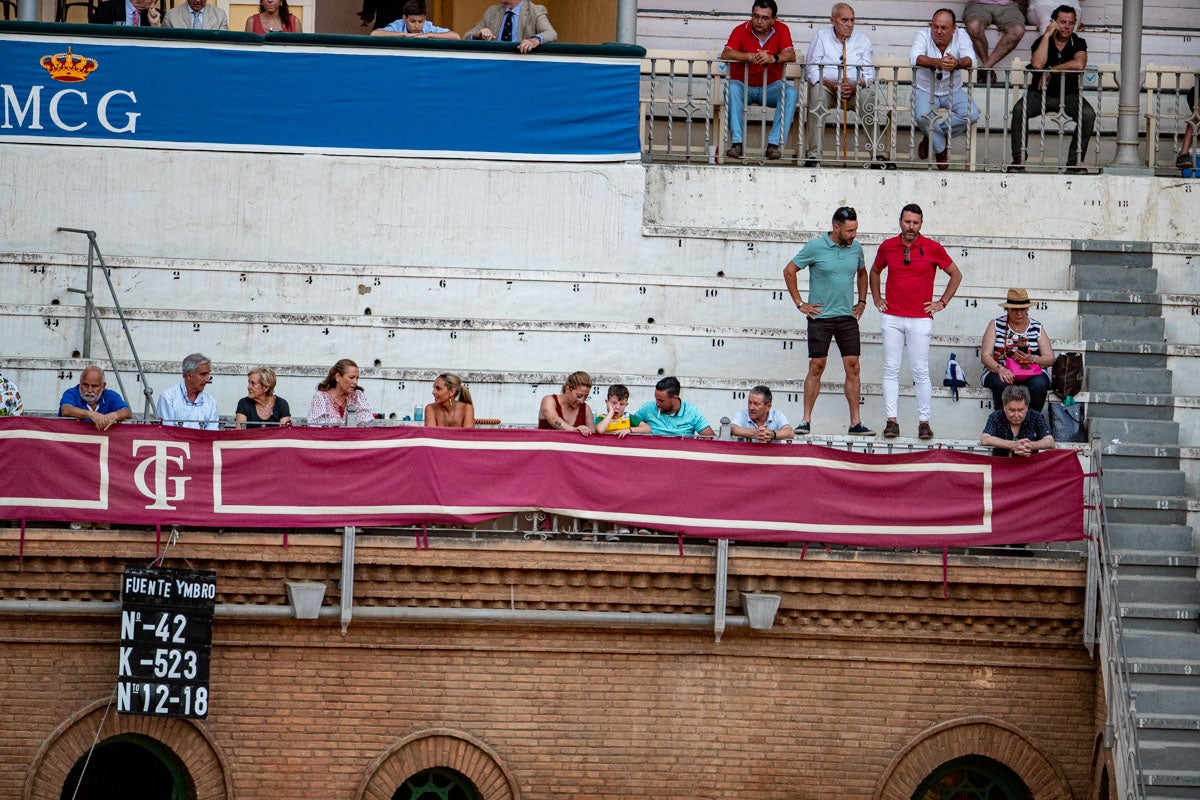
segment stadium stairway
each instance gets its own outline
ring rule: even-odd
[[[1180,425],[1175,420],[1171,370],[1167,366],[1161,298],[1150,246],[1089,241],[1074,243],[1074,288],[1079,291],[1081,333],[1088,344],[1086,377],[1092,432],[1101,438],[1103,471],[1102,484],[1112,552],[1118,578],[1117,595],[1125,633],[1123,650],[1131,677],[1146,797],[1167,800],[1200,797],[1200,655],[1198,557],[1188,521],[1184,474],[1180,469]]]

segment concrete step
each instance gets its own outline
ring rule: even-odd
[[[1146,794],[1147,800],[1189,800],[1200,797],[1200,792],[1172,793],[1164,791],[1170,787],[1200,788],[1200,770],[1151,770],[1143,769],[1144,783],[1147,787]]]
[[[1181,470],[1161,469],[1112,469],[1105,466],[1101,479],[1104,494],[1171,496],[1184,494],[1185,490],[1184,474]]]
[[[1102,466],[1106,469],[1134,469],[1159,468],[1176,469],[1180,468],[1181,448],[1175,446],[1132,444],[1107,444],[1102,449]]]
[[[1118,368],[1093,366],[1089,363],[1086,370],[1087,375],[1086,384],[1089,392],[1118,392],[1127,391],[1134,386],[1140,391],[1158,394],[1169,394],[1172,390],[1172,372],[1166,368],[1142,369],[1132,367]]]
[[[1113,564],[1123,571],[1128,570],[1151,568],[1182,569],[1186,577],[1195,577],[1195,569],[1200,560],[1200,556],[1190,550],[1190,540],[1183,552],[1173,552],[1161,549],[1148,549],[1144,550],[1126,549],[1115,551],[1113,557]]]
[[[1190,552],[1193,547],[1193,531],[1188,525],[1118,524],[1110,522],[1108,529],[1109,544],[1122,558],[1127,552],[1144,550]]]
[[[1131,678],[1131,690],[1136,696],[1136,707],[1139,714],[1184,714],[1193,715],[1200,714],[1200,676],[1141,675]]]
[[[1141,764],[1144,771],[1152,772],[1184,769],[1200,764],[1200,742],[1194,742],[1182,741],[1170,743],[1150,743],[1142,742],[1139,738],[1139,749]]]
[[[1164,621],[1179,621],[1196,620],[1200,611],[1200,603],[1184,604],[1120,603],[1120,614],[1123,619],[1155,620]],[[1163,626],[1149,625],[1141,628],[1151,630],[1156,629],[1169,630],[1171,626]]]
[[[1147,342],[1160,343],[1165,340],[1165,320],[1160,316],[1147,317],[1143,316],[1104,316],[1083,314],[1080,318],[1080,336],[1086,340],[1111,340],[1131,342]]]
[[[1158,317],[1162,316],[1162,296],[1153,292],[1141,292],[1126,287],[1110,290],[1085,290],[1079,292],[1079,313],[1085,316]]]
[[[1124,495],[1106,494],[1104,498],[1107,519],[1111,523],[1161,524],[1166,525],[1187,525],[1187,502],[1185,498],[1177,497],[1148,497],[1144,495]]]
[[[1099,417],[1091,420],[1090,427],[1093,435],[1098,435],[1103,445],[1123,443],[1133,443],[1157,445],[1177,445],[1179,441],[1179,424],[1171,420],[1142,420]]]
[[[1195,653],[1191,659],[1150,659],[1130,660],[1128,666],[1131,673],[1136,674],[1144,673],[1159,674],[1200,675],[1200,653]],[[1196,724],[1196,729],[1200,731],[1200,724]]]
[[[1162,342],[1130,342],[1110,340],[1086,341],[1085,363],[1090,367],[1101,367],[1150,369],[1167,367],[1167,345]]]
[[[1094,287],[1088,282],[1094,267],[1116,267],[1151,269],[1153,262],[1153,252],[1149,242],[1131,242],[1111,240],[1082,240],[1072,240],[1072,264],[1075,268],[1075,278],[1076,288]]]
[[[1144,267],[1135,267],[1119,264],[1091,265],[1085,268],[1076,264],[1074,288],[1082,290],[1141,292],[1155,292],[1158,287],[1158,270]]]
[[[1200,633],[1194,632],[1185,634],[1153,632],[1127,632],[1123,639],[1126,661],[1131,663],[1148,659],[1188,662],[1195,660],[1200,652]],[[1168,709],[1165,713],[1185,713],[1177,709],[1173,710]]]
[[[1174,714],[1151,715],[1139,713],[1135,718],[1135,724],[1139,729],[1156,730],[1169,730],[1200,731],[1200,715]]]
[[[1123,605],[1127,603],[1144,604],[1163,604],[1186,608],[1193,606],[1200,600],[1200,585],[1195,581],[1195,568],[1183,568],[1179,568],[1179,574],[1128,574],[1126,567],[1119,570],[1116,590],[1118,602]]]
[[[1121,392],[1099,392],[1089,389],[1087,397],[1087,412],[1089,419],[1102,417],[1115,418],[1163,420],[1172,420],[1175,415],[1175,397],[1170,394],[1135,393]]]

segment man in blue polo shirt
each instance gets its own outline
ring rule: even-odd
[[[831,340],[836,339],[845,370],[844,392],[849,406],[850,424],[848,433],[852,435],[875,435],[861,422],[859,360],[861,350],[858,321],[866,307],[868,278],[863,251],[856,239],[858,224],[855,209],[840,206],[833,214],[831,232],[809,242],[787,264],[784,271],[785,284],[796,306],[807,319],[809,367],[804,386],[804,419],[793,428],[798,435],[811,432],[811,417],[826,364]],[[798,271],[810,268],[808,303],[801,298],[797,281]],[[853,299],[857,283],[857,302]]]
[[[98,430],[106,430],[116,424],[132,417],[132,412],[118,392],[106,389],[103,370],[94,365],[89,365],[82,370],[78,386],[72,387],[65,391],[60,401],[59,416],[79,419],[92,422]]]
[[[655,401],[645,403],[636,413],[636,416],[649,425],[653,435],[684,437],[698,436],[708,438],[716,436],[698,408],[679,399],[680,384],[676,377],[669,376],[662,379],[655,385]]]

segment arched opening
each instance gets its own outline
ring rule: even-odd
[[[970,755],[951,760],[941,765],[922,781],[912,795],[912,800],[1032,800],[1032,794],[1017,774],[998,761],[982,756]]]
[[[410,776],[396,791],[392,796],[392,800],[480,800],[478,792],[475,787],[467,777],[454,770],[446,768],[429,768]]]
[[[63,784],[60,796],[61,800],[194,800],[190,777],[181,761],[170,749],[148,736],[132,734],[125,734],[110,737],[98,743],[90,758],[86,752],[73,765]]]

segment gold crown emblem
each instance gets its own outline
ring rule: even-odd
[[[97,69],[99,63],[92,58],[74,55],[69,45],[67,52],[53,55],[46,55],[41,60],[41,66],[46,69],[52,79],[63,82],[80,82],[86,80],[88,75]]]

